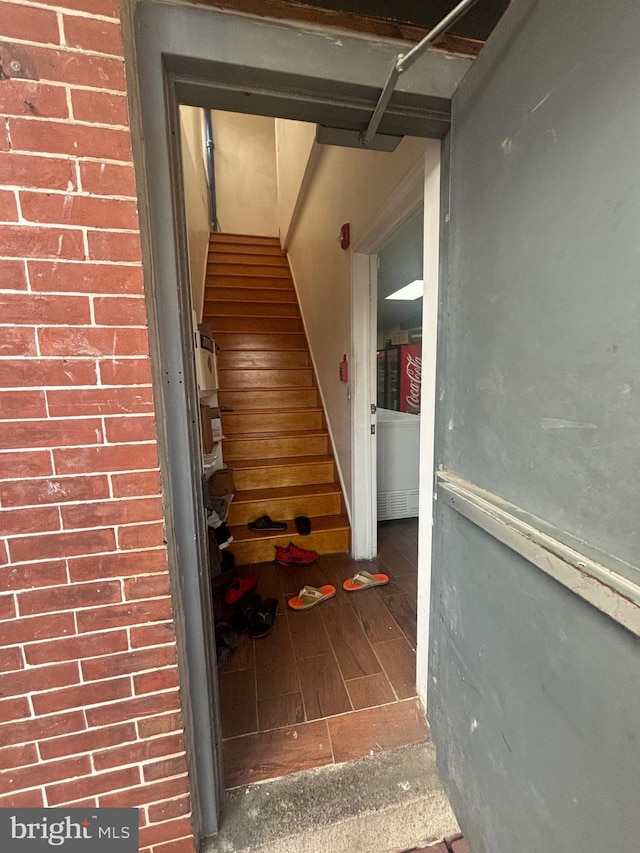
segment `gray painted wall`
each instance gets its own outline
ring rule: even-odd
[[[602,552],[637,565],[640,534],[636,479],[640,464],[640,286],[640,178],[640,90],[637,69],[640,5],[630,1],[604,5],[598,0],[515,0],[453,99],[448,273],[444,278],[439,374],[438,464],[553,524],[559,538],[582,540],[585,552]],[[447,507],[438,506],[429,712],[443,777],[474,853],[523,853],[553,849],[557,853],[589,853],[611,848],[638,849],[640,836],[639,779],[640,648],[637,639]]]

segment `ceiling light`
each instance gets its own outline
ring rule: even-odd
[[[423,296],[424,284],[424,280],[415,280],[384,298],[387,300],[397,300],[410,301],[415,300]]]

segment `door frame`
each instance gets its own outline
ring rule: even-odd
[[[378,91],[371,80],[384,81],[399,46],[395,43],[288,23],[276,22],[193,5],[123,0],[121,13],[133,153],[136,175],[159,455],[167,534],[167,552],[171,584],[195,842],[217,833],[224,792],[222,776],[215,652],[207,627],[211,622],[206,534],[201,504],[199,416],[191,343],[192,334],[181,174],[178,104],[227,109],[319,122],[357,130],[367,118]],[[450,124],[450,99],[472,61],[434,51],[423,56],[419,72],[402,78],[400,98],[390,104],[380,132],[442,138]]]

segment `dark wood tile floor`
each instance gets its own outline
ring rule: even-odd
[[[219,672],[226,786],[233,787],[331,763],[337,763],[426,739],[428,730],[415,691],[416,601],[417,569],[417,519],[381,523],[379,527],[379,555],[375,560],[357,563],[347,555],[321,556],[316,564],[305,568],[277,566],[272,562],[244,567],[240,572],[253,570],[259,574],[258,592],[263,598],[274,597],[279,601],[277,624],[270,636],[253,642],[243,635],[239,647]],[[331,582],[338,591],[335,597],[306,612],[293,612],[285,602],[305,584],[317,586]],[[348,594],[342,590],[342,582],[361,568],[387,573],[391,580],[388,586]]]

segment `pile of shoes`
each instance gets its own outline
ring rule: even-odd
[[[277,599],[273,598],[262,599],[260,595],[255,591],[258,581],[258,577],[256,573],[251,572],[244,576],[237,576],[233,578],[224,595],[224,602],[232,611],[231,623],[235,632],[239,634],[246,633],[252,639],[260,639],[267,636],[273,629],[275,625],[278,605]]]

